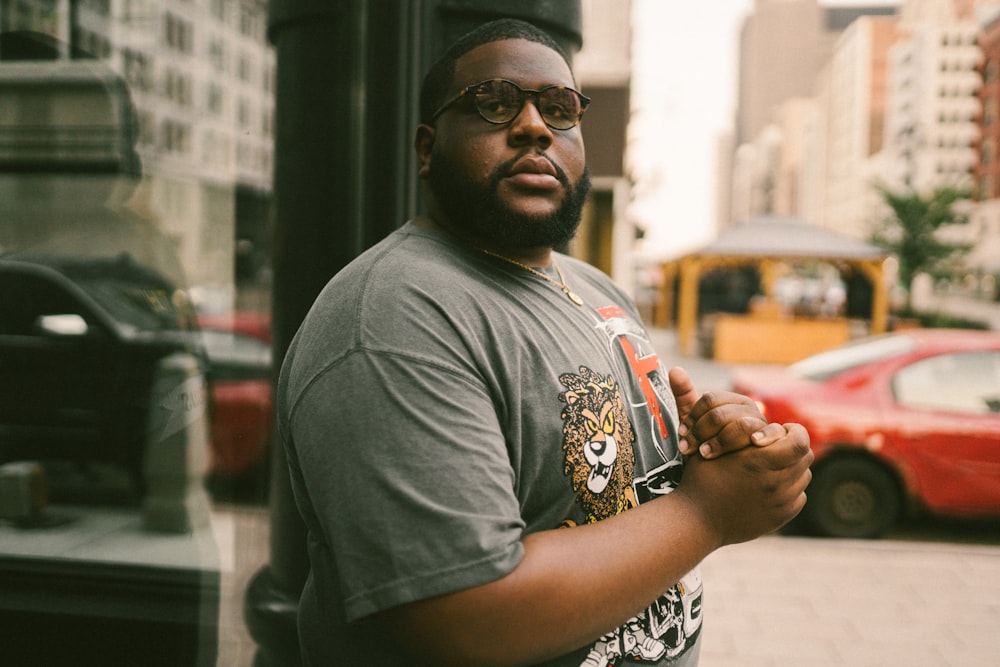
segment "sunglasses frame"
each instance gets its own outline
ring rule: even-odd
[[[520,92],[523,99],[516,113],[508,120],[498,121],[487,118],[475,103],[475,97],[470,98],[478,115],[487,122],[496,125],[502,125],[512,122],[523,110],[524,104],[530,101],[534,103],[546,125],[551,129],[564,131],[578,126],[591,100],[580,92],[569,86],[554,84],[536,90],[523,88],[511,80],[499,78],[485,80],[472,84],[462,89],[459,93],[443,103],[431,117],[431,123],[435,120],[450,107],[464,98],[470,93],[475,93],[482,85],[497,82],[501,82],[512,85]],[[573,124],[567,127],[557,127],[553,125],[546,119],[539,106],[540,96],[545,92],[553,89],[566,90],[575,94],[580,102],[580,112]]]

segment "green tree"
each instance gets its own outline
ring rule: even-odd
[[[914,277],[921,272],[937,277],[950,274],[956,262],[971,250],[972,244],[948,242],[940,239],[937,233],[943,226],[968,224],[968,217],[954,208],[956,203],[969,198],[965,191],[951,187],[940,187],[925,196],[911,189],[895,191],[877,183],[876,187],[889,209],[889,214],[877,224],[871,238],[871,242],[896,255],[899,265],[899,278],[908,295]]]

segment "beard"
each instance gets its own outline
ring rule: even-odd
[[[499,185],[520,155],[494,169],[485,185],[481,186],[471,182],[463,176],[461,168],[441,152],[435,152],[427,179],[429,187],[446,218],[446,224],[455,231],[494,247],[517,249],[544,247],[563,249],[574,236],[581,222],[582,210],[590,188],[589,167],[585,167],[583,174],[575,184],[570,183],[564,171],[554,164],[557,178],[563,186],[564,198],[559,208],[550,214],[541,216],[518,213],[503,203],[498,195]]]

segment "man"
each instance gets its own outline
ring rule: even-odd
[[[579,94],[566,58],[550,38],[526,23],[506,20],[486,25],[459,40],[425,77],[415,144],[426,189],[427,215],[409,222],[339,273],[321,294],[288,352],[279,384],[279,419],[298,505],[308,527],[311,572],[299,606],[299,634],[306,664],[563,665],[696,664],[699,647],[701,587],[696,566],[712,550],[772,531],[791,519],[803,505],[811,458],[807,435],[799,425],[767,425],[749,400],[732,394],[698,396],[680,369],[667,379],[631,300],[596,269],[552,250],[570,239],[577,226],[589,182],[578,123],[588,100]]]

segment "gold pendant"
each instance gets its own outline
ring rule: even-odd
[[[567,288],[563,291],[572,303],[582,307],[584,304],[584,300],[575,293]]]

